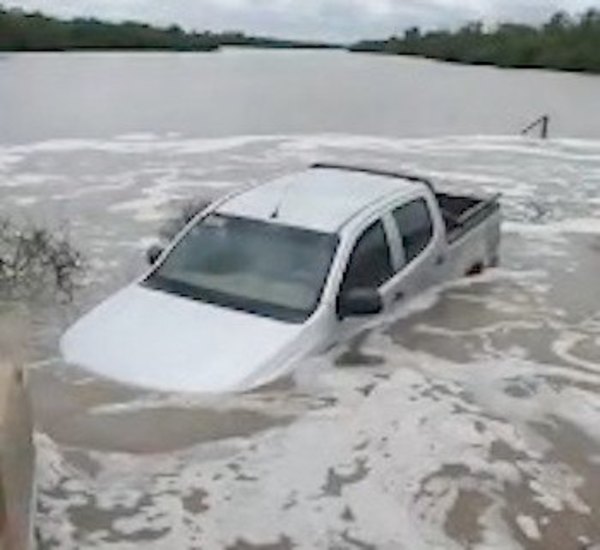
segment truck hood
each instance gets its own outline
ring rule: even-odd
[[[61,351],[66,361],[99,375],[124,383],[164,391],[204,392],[211,393],[247,389],[263,370],[296,339],[302,330],[302,325],[291,324],[188,299],[140,286],[136,284],[122,290],[97,307],[72,326],[61,339]]]

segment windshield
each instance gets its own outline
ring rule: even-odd
[[[197,224],[176,246],[166,259],[146,280],[146,285],[176,294],[286,321],[299,322],[308,318],[317,307],[337,245],[337,239],[335,235],[278,225],[255,220],[212,214]]]

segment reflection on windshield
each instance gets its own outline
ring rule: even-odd
[[[145,282],[150,286],[185,296],[288,321],[300,321],[305,319],[316,309],[337,245],[337,236],[253,220],[213,214],[204,219],[190,231]]]

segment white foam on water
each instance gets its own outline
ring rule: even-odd
[[[27,155],[43,153],[72,153],[88,151],[96,151],[117,154],[147,154],[152,153],[189,154],[214,153],[242,147],[249,144],[266,143],[281,139],[279,136],[241,136],[212,139],[159,139],[157,135],[143,139],[132,139],[126,135],[111,140],[91,139],[55,139],[31,144],[1,147],[2,152],[15,155]]]
[[[538,236],[546,236],[549,238],[562,233],[569,234],[587,234],[596,235],[600,234],[600,218],[583,218],[561,220],[553,223],[536,224],[517,222],[508,222],[504,224],[503,229],[507,232],[513,233],[528,234]]]
[[[4,177],[0,182],[0,188],[25,188],[42,186],[51,183],[56,177],[51,174],[21,173],[11,174]]]
[[[121,141],[136,141],[141,142],[156,141],[161,139],[161,135],[154,133],[147,133],[142,132],[138,133],[123,134],[118,136],[114,139]]]
[[[130,188],[135,184],[135,180],[132,175],[126,173],[114,178],[110,177],[105,178],[106,183],[86,186],[74,190],[70,189],[62,193],[58,193],[51,196],[52,200],[63,201],[74,201],[92,195],[119,192]]]
[[[552,349],[555,354],[569,363],[587,371],[598,373],[600,373],[600,365],[598,362],[587,360],[577,356],[573,350],[578,344],[587,340],[588,339],[588,335],[577,332],[564,332],[559,339],[555,340],[552,345]]]
[[[516,519],[517,523],[525,535],[528,539],[539,540],[541,537],[540,532],[537,524],[534,518],[524,515],[519,515]]]
[[[177,169],[163,170],[154,174],[151,182],[145,184],[139,191],[140,197],[122,201],[117,201],[109,208],[109,212],[116,213],[126,212],[131,214],[134,220],[141,222],[153,222],[164,220],[166,216],[166,208],[174,201],[184,199],[192,188],[196,194],[200,190],[216,189],[223,193],[237,184],[229,181],[220,181],[199,179],[193,180],[182,178]]]
[[[161,544],[189,545],[193,526],[203,534],[201,540],[210,547],[224,547],[239,538],[265,544],[284,533],[301,548],[326,548],[333,533],[349,532],[357,539],[380,548],[392,548],[401,539],[408,548],[460,548],[444,532],[445,517],[455,503],[458,487],[482,492],[501,508],[503,484],[519,485],[527,480],[536,501],[551,512],[568,509],[585,514],[591,512],[576,494],[581,481],[574,473],[545,462],[543,444],[533,441],[523,422],[527,419],[543,419],[548,412],[557,413],[552,401],[543,412],[537,403],[501,398],[501,388],[493,388],[519,367],[490,361],[486,364],[457,365],[396,349],[388,360],[396,366],[387,381],[380,382],[366,400],[356,392],[356,386],[373,380],[367,372],[321,370],[318,382],[340,401],[333,409],[308,413],[290,426],[241,440],[227,442],[238,446],[235,454],[224,459],[194,459],[195,454],[206,457],[207,444],[178,455],[150,458],[94,453],[89,455],[102,471],[91,480],[82,479],[70,489],[66,482],[74,476],[67,463],[60,463],[62,451],[54,445],[50,450],[49,472],[41,471],[41,490],[60,487],[75,499],[48,504],[54,518],[80,507],[82,494],[93,498],[101,509],[113,509],[126,499],[131,505],[144,497],[150,500],[133,515],[128,512],[111,524],[111,534],[129,535],[160,527],[179,526],[160,539]],[[497,542],[490,547],[514,547],[500,513],[481,521],[484,539]],[[499,440],[522,455],[518,462],[489,459],[490,447]],[[195,517],[181,503],[198,488],[205,492],[207,509]],[[444,475],[444,467],[455,465],[465,469],[460,475]],[[341,517],[348,507],[356,521],[350,526]],[[474,401],[464,400],[465,388],[474,394]],[[40,525],[58,535],[45,519]],[[111,547],[100,532],[98,543]],[[333,476],[341,481],[339,487],[330,481]]]
[[[144,187],[141,191],[141,198],[118,202],[109,208],[109,211],[117,213],[122,212],[131,213],[135,221],[142,222],[148,222],[159,221],[165,218],[164,208],[174,199],[180,198],[177,194],[177,190],[186,184],[179,180],[175,171],[171,171],[157,176],[153,185]]]
[[[11,153],[7,151],[0,147],[0,173],[8,171],[16,164],[20,163],[23,159],[25,155],[20,155],[15,153]]]
[[[14,196],[10,198],[10,199],[15,206],[20,206],[25,207],[30,206],[35,204],[41,200],[36,197],[28,196]]]

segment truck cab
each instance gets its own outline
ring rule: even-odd
[[[429,181],[418,177],[354,167],[320,164],[305,171],[230,195],[198,214],[160,254],[153,254],[151,271],[79,320],[64,336],[61,347],[66,360],[94,372],[127,383],[164,390],[209,392],[243,391],[265,384],[293,369],[301,358],[318,353],[352,333],[368,317],[389,313],[429,287],[454,277],[475,273],[497,262],[500,223],[498,199],[437,194]]]

